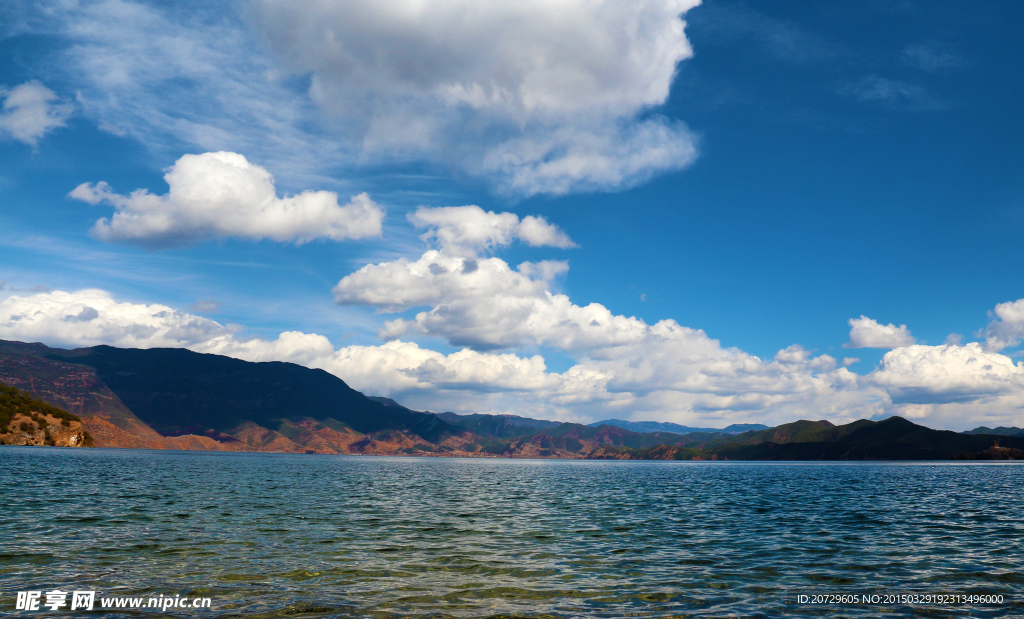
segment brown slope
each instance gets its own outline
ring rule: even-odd
[[[92,446],[94,440],[85,429],[79,417],[36,398],[16,387],[0,383],[0,445],[43,445],[65,447],[79,447]]]
[[[374,453],[414,452],[413,446],[427,441],[413,433],[403,436],[386,432],[353,449],[353,445],[365,439],[365,435],[330,417],[285,419],[271,428],[243,419],[235,426],[221,430],[199,428],[162,435],[137,416],[108,385],[93,366],[77,363],[78,358],[94,349],[66,351],[42,345],[0,340],[0,379],[25,390],[48,403],[72,411],[81,417],[81,422],[94,437],[97,446],[109,447],[229,451],[260,451],[298,453],[356,453],[367,450]],[[414,417],[413,421],[431,422],[433,416],[397,408],[402,410],[388,415],[399,418]],[[172,398],[188,395],[172,391],[164,395]],[[417,426],[413,432],[430,431]],[[121,351],[140,354],[148,351]],[[262,368],[265,364],[245,364]],[[227,363],[236,361],[224,357]],[[293,386],[286,383],[285,391]],[[155,351],[166,355],[169,351]],[[431,449],[438,447],[429,443]]]
[[[79,416],[99,447],[127,447],[142,448],[151,447],[164,438],[132,413],[98,376],[96,370],[91,367],[47,359],[37,355],[50,349],[40,344],[0,341],[0,382],[19,388],[52,405]]]

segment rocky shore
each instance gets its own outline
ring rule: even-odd
[[[40,400],[33,398],[18,389],[0,383],[0,445],[80,447],[92,446],[93,440],[84,426],[81,418]]]

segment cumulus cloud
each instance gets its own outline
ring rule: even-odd
[[[987,351],[978,343],[969,343],[963,346],[951,345],[933,346],[915,345],[893,350],[885,354],[879,368],[869,376],[870,380],[886,389],[891,395],[894,402],[917,404],[968,402],[991,396],[1024,393],[1024,362],[1013,363],[1010,358],[998,353]]]
[[[693,138],[685,127],[661,120],[637,121],[637,115],[666,101],[678,62],[693,55],[680,17],[700,0],[659,0],[651,2],[595,2],[591,0],[503,2],[499,1],[437,0],[415,3],[358,0],[350,2],[257,0],[253,5],[253,20],[271,49],[295,72],[312,74],[311,97],[362,143],[364,154],[373,157],[419,157],[450,162],[451,158],[472,172],[492,177],[502,190],[520,195],[617,188],[638,182],[656,172],[683,167],[694,158]]]
[[[838,402],[827,403],[828,398],[851,399],[840,393],[856,382],[845,370],[833,371],[835,361],[826,356],[814,357],[795,346],[779,353],[783,361],[766,362],[736,349],[725,349],[701,331],[683,328],[671,321],[661,321],[633,345],[593,354],[562,373],[549,372],[541,355],[523,356],[512,353],[491,353],[465,349],[445,355],[399,339],[379,346],[351,346],[335,349],[323,335],[286,331],[273,340],[239,337],[240,329],[160,305],[119,302],[103,291],[87,290],[71,293],[61,291],[9,297],[0,302],[0,338],[76,346],[103,344],[138,348],[181,347],[254,361],[287,361],[330,371],[366,393],[395,395],[411,405],[467,411],[508,412],[578,420],[590,420],[620,414],[625,406],[657,416],[711,414],[728,420],[769,410],[799,410],[813,402],[822,411],[837,410]]]
[[[883,325],[872,319],[863,315],[858,319],[851,319],[847,322],[851,327],[849,335],[849,342],[843,345],[844,348],[876,348],[889,349],[913,345],[916,341],[905,325],[897,326],[893,324]]]
[[[20,13],[21,32],[57,37],[68,45],[47,68],[75,87],[83,114],[105,131],[134,137],[165,158],[183,151],[235,151],[257,158],[283,178],[308,181],[336,175],[339,166],[414,161],[477,176],[508,197],[625,189],[660,173],[684,168],[695,159],[695,137],[684,124],[658,116],[658,107],[666,102],[679,63],[692,56],[682,16],[700,0],[558,1],[436,0],[414,3],[402,1],[256,0],[236,6],[106,0],[46,3],[10,0]]]
[[[579,401],[615,400],[616,396],[607,392],[604,387],[610,377],[607,373],[576,366],[560,374],[548,372],[542,356],[522,357],[510,353],[500,354],[480,353],[466,349],[446,355],[429,350],[410,342],[393,341],[380,346],[352,346],[341,348],[334,354],[317,362],[319,366],[377,393],[391,394],[426,389],[508,391],[529,394],[535,398],[552,398],[555,404],[566,404]]]
[[[69,193],[70,197],[95,205],[104,202],[115,207],[114,217],[98,219],[91,232],[96,238],[109,242],[127,242],[156,248],[188,243],[210,238],[238,238],[302,243],[322,238],[338,241],[380,235],[384,211],[364,193],[354,197],[344,206],[339,206],[337,193],[326,191],[307,191],[291,196],[278,197],[273,177],[265,168],[251,163],[243,155],[227,152],[216,152],[197,155],[184,155],[164,174],[170,191],[158,197],[143,189],[124,195],[114,193],[106,182],[84,183]]]
[[[70,293],[61,291],[9,296],[0,301],[0,338],[76,346],[103,344],[144,348],[172,346],[256,361],[286,361],[327,370],[365,393],[390,395],[411,406],[423,409],[525,414],[547,418],[586,421],[616,416],[714,425],[746,421],[777,423],[810,417],[842,422],[897,413],[949,427],[1015,423],[1024,402],[1024,364],[977,345],[905,346],[888,352],[877,369],[864,378],[850,372],[828,355],[817,355],[795,343],[766,359],[723,345],[701,330],[688,328],[666,319],[649,326],[635,317],[616,324],[624,333],[593,344],[575,342],[572,336],[546,336],[556,347],[566,342],[577,363],[562,373],[549,371],[542,356],[464,349],[446,355],[407,341],[395,340],[376,346],[353,345],[335,349],[324,335],[289,331],[272,340],[241,337],[241,329],[161,305],[117,301],[104,291],[88,290]],[[545,287],[542,267],[535,274],[509,286]],[[570,323],[548,329],[575,334],[581,327]]]
[[[371,305],[383,312],[393,313],[425,305],[434,307],[416,315],[412,320],[398,319],[386,323],[381,335],[387,339],[395,339],[411,332],[443,337],[454,345],[482,350],[529,345],[553,345],[569,350],[628,343],[642,337],[648,325],[637,319],[614,315],[602,305],[576,306],[565,295],[551,293],[551,281],[568,269],[564,262],[525,263],[514,269],[497,257],[478,260],[454,257],[431,249],[416,261],[401,260],[366,266],[340,280],[334,290],[336,302],[343,305]]]
[[[428,228],[427,232],[420,237],[425,241],[434,243],[448,255],[472,257],[480,253],[509,245],[515,240],[520,240],[533,247],[548,246],[562,248],[576,247],[568,235],[540,216],[526,216],[521,220],[516,214],[508,212],[496,213],[484,210],[476,205],[432,208],[421,207],[408,215],[409,221],[419,228]]]
[[[665,101],[678,62],[692,55],[680,15],[700,3],[695,0],[611,3],[576,0],[556,3],[534,0],[512,3],[489,0],[430,0],[416,3],[356,1],[341,3],[318,0],[256,0],[253,15],[271,46],[297,69],[313,72],[322,91],[339,95],[338,109],[373,95],[393,101],[401,96],[431,104],[442,102],[511,115],[534,112],[585,112],[600,106],[614,112],[628,112]]]
[[[400,312],[424,305],[430,308],[411,317],[387,321],[380,335],[388,340],[416,334],[445,338],[449,343],[483,353],[495,349],[537,346],[558,348],[578,358],[578,368],[602,377],[605,390],[618,396],[613,405],[648,411],[648,415],[680,417],[709,414],[732,420],[738,415],[779,414],[812,406],[835,412],[837,416],[866,416],[880,412],[878,392],[869,397],[858,391],[858,378],[827,355],[816,355],[798,345],[789,346],[768,362],[736,348],[726,348],[699,329],[686,328],[669,319],[650,325],[638,318],[616,315],[601,304],[575,305],[567,296],[551,291],[551,279],[567,269],[564,263],[525,263],[514,269],[500,258],[466,259],[431,250],[416,261],[401,260],[366,266],[341,280],[335,289],[337,303],[371,305],[384,312]],[[466,262],[472,262],[476,267],[467,273]]]
[[[276,340],[266,340],[258,338],[241,339],[233,335],[219,337],[191,344],[188,348],[200,352],[224,355],[255,362],[274,361],[284,361],[312,367],[320,360],[330,356],[335,350],[326,336],[293,331],[282,332]]]
[[[622,397],[603,388],[611,376],[594,369],[574,367],[560,374],[548,372],[542,356],[522,357],[512,354],[488,354],[466,350],[444,355],[409,342],[393,341],[380,346],[348,346],[336,350],[325,336],[293,331],[283,332],[274,340],[239,337],[239,326],[224,325],[162,305],[118,302],[103,290],[86,290],[75,292],[58,291],[27,296],[10,296],[0,302],[0,339],[37,341],[66,346],[90,346],[100,344],[137,348],[180,347],[204,353],[220,354],[251,361],[285,361],[324,369],[337,375],[357,389],[372,394],[419,396],[418,402],[433,402],[450,410],[490,410],[490,401],[499,402],[511,393],[529,393],[536,411],[580,402],[613,401]]]
[[[986,329],[977,335],[986,337],[986,347],[993,351],[999,351],[1005,348],[1019,345],[1024,336],[1024,298],[1016,301],[999,303],[990,314],[991,319]]]
[[[74,346],[89,346],[99,344],[141,348],[164,347],[187,347],[229,336],[235,331],[208,319],[178,311],[166,306],[117,302],[106,292],[99,290],[85,290],[73,293],[57,291],[26,296],[14,295],[0,301],[0,335],[3,339],[56,342]]]
[[[4,98],[0,119],[0,134],[34,147],[38,146],[38,141],[47,133],[56,128],[63,127],[73,111],[73,105],[61,101],[55,93],[40,82],[33,80],[10,89],[0,87],[0,97]]]
[[[462,302],[473,304],[482,298],[500,298],[499,303],[515,303],[514,298],[529,304],[532,300],[545,298],[551,281],[568,270],[567,264],[559,261],[545,261],[537,263],[524,263],[514,270],[504,261],[496,257],[475,259],[450,256],[435,250],[429,250],[414,262],[404,259],[365,266],[342,279],[334,288],[335,301],[342,305],[362,305],[375,306],[381,312],[394,313],[417,307],[444,305],[448,307],[461,306]],[[496,320],[501,320],[501,316],[492,316]]]

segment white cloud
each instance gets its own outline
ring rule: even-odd
[[[226,150],[244,153],[259,160],[290,182],[326,181],[324,171],[355,151],[327,135],[317,120],[316,106],[275,76],[275,65],[231,6],[210,4],[202,6],[165,3],[161,5],[127,0],[96,0],[87,2],[35,1],[20,2],[26,33],[45,36],[61,43],[61,51],[39,57],[48,73],[56,73],[75,90],[82,115],[95,121],[101,129],[120,136],[130,136],[154,151],[156,160],[166,160],[185,152]]]
[[[609,389],[626,390],[636,393],[670,392],[694,408],[712,410],[763,410],[814,395],[823,395],[857,386],[857,377],[845,369],[836,370],[836,360],[826,355],[815,357],[797,345],[781,350],[773,361],[767,362],[740,349],[722,347],[719,341],[708,337],[704,331],[685,327],[671,320],[663,320],[650,326],[642,339],[625,345],[591,351],[585,358],[597,367],[614,373],[615,378],[609,382]]]
[[[1024,362],[1015,364],[1006,356],[983,349],[979,344],[903,347],[887,352],[877,371],[859,378],[826,354],[817,356],[799,345],[788,346],[768,360],[722,345],[702,332],[665,319],[649,326],[634,318],[618,324],[625,335],[576,351],[577,363],[562,373],[548,371],[543,356],[461,350],[446,355],[407,341],[391,341],[378,346],[349,346],[335,349],[323,335],[289,331],[272,340],[239,337],[240,327],[225,325],[162,305],[119,302],[103,291],[86,290],[72,293],[60,291],[8,296],[0,301],[0,338],[73,346],[182,347],[254,361],[280,360],[328,370],[365,393],[390,395],[413,408],[470,412],[511,413],[556,419],[587,421],[611,417],[660,420],[705,425],[745,422],[781,423],[800,418],[827,418],[837,423],[898,413],[939,426],[965,428],[983,424],[1018,424],[1024,401]],[[529,280],[507,285],[544,285],[545,279]],[[573,335],[580,327],[568,323],[561,328]]]
[[[576,246],[565,233],[539,216],[526,216],[521,221],[517,215],[509,212],[497,213],[486,211],[477,206],[466,206],[433,208],[421,207],[408,215],[408,220],[418,228],[429,228],[421,237],[424,241],[435,243],[445,253],[453,256],[474,257],[478,254],[509,245],[515,240],[521,240],[531,246],[547,246],[567,248]]]
[[[105,344],[126,347],[150,348],[155,347],[186,347],[229,336],[236,330],[208,319],[178,311],[166,306],[155,304],[151,305],[117,302],[106,292],[99,290],[85,290],[73,293],[57,291],[26,296],[12,295],[0,301],[0,338],[32,342],[37,341],[58,342],[65,345],[82,346]]]
[[[265,340],[257,338],[240,339],[231,335],[216,338],[191,344],[188,348],[200,352],[224,355],[255,362],[274,361],[283,361],[309,366],[330,355],[335,351],[327,337],[321,335],[290,331],[281,333],[276,340]]]
[[[4,97],[3,107],[0,113],[0,136],[5,135],[13,139],[35,147],[43,136],[53,129],[64,126],[74,110],[71,104],[60,102],[59,97],[51,90],[38,81],[33,80],[11,89],[0,87],[0,96]]]
[[[433,105],[440,102],[513,116],[532,113],[578,113],[600,108],[616,113],[627,113],[665,101],[678,62],[692,55],[680,16],[700,2],[693,0],[665,0],[609,3],[586,0],[503,2],[499,0],[429,0],[414,3],[359,0],[341,3],[318,0],[255,0],[253,15],[268,43],[297,70],[313,72],[323,92],[338,95],[337,108],[343,111],[352,103],[375,95],[393,103],[398,97]]]
[[[548,372],[543,357],[479,352],[467,349],[444,355],[409,342],[394,341],[378,346],[349,346],[335,350],[323,335],[287,331],[274,340],[239,339],[240,326],[227,326],[165,306],[117,302],[104,291],[87,290],[71,293],[60,291],[24,296],[10,296],[0,302],[0,338],[75,346],[106,344],[125,347],[181,347],[254,361],[280,360],[326,369],[366,393],[400,396],[403,402],[425,408],[467,411],[507,412],[584,421],[621,414],[624,407],[649,411],[653,415],[715,415],[721,418],[765,418],[766,409],[799,407],[798,402],[821,399],[855,383],[845,371],[826,379],[806,375],[815,368],[831,371],[835,360],[798,353],[784,362],[767,363],[735,349],[723,349],[703,333],[663,321],[652,327],[646,339],[631,347],[603,351],[560,373]],[[820,410],[832,410],[819,401]],[[797,351],[792,347],[779,356]]]
[[[518,238],[531,246],[536,247],[548,246],[562,248],[576,247],[575,243],[562,231],[556,226],[547,222],[542,216],[527,216],[522,219],[517,230]]]
[[[418,157],[455,163],[494,180],[500,189],[518,195],[618,188],[639,182],[655,173],[689,165],[695,154],[693,138],[685,127],[660,120],[636,121],[637,115],[666,101],[678,62],[692,55],[680,15],[698,4],[698,0],[658,0],[650,2],[599,2],[592,0],[502,2],[498,0],[429,0],[417,3],[358,0],[349,2],[257,0],[253,6],[254,22],[272,49],[295,73],[312,73],[311,97],[361,141],[364,154],[373,157]]]
[[[545,299],[549,282],[565,272],[568,268],[566,263],[557,261],[521,264],[517,270],[512,270],[506,262],[496,257],[475,259],[450,256],[435,250],[430,250],[414,263],[404,259],[366,266],[340,280],[334,289],[335,301],[343,305],[371,305],[383,312],[394,313],[421,306],[445,304],[449,306],[465,301],[472,302],[482,298],[499,298],[499,302],[514,303],[513,299],[521,299],[528,303],[535,299]]]
[[[550,292],[550,282],[568,269],[564,262],[524,263],[514,270],[500,258],[474,259],[455,258],[431,249],[415,262],[401,260],[366,266],[342,279],[334,289],[336,302],[345,305],[373,305],[380,311],[392,313],[430,304],[432,309],[419,313],[411,321],[400,319],[387,322],[381,334],[388,339],[402,337],[410,331],[444,338],[454,345],[482,350],[530,345],[554,345],[567,350],[617,345],[635,341],[643,337],[649,327],[641,320],[614,315],[600,303],[581,307],[571,303],[567,296]]]
[[[339,206],[337,193],[326,191],[306,191],[294,196],[278,197],[273,178],[267,170],[246,160],[241,154],[225,152],[181,156],[165,175],[170,191],[159,197],[143,189],[124,195],[113,193],[105,182],[94,184],[84,183],[73,190],[68,196],[95,205],[105,201],[117,210],[111,219],[100,218],[91,230],[95,237],[108,242],[125,242],[157,247],[176,245],[211,238],[233,237],[254,240],[269,239],[282,242],[292,241],[300,243],[322,238],[338,241],[380,235],[384,211],[365,194],[356,195],[346,206]]]
[[[527,196],[538,194],[562,195],[582,191],[611,191],[636,186],[658,174],[684,168],[697,158],[697,139],[684,124],[659,117],[642,121],[623,123],[596,122],[590,125],[577,121],[572,125],[540,131],[508,140],[489,149],[484,155],[479,170],[471,163],[471,171],[497,179],[499,190],[504,194]]]
[[[683,123],[659,117],[656,108],[666,102],[679,62],[693,56],[681,17],[700,0],[631,0],[623,3],[588,0],[446,0],[404,1],[256,0],[238,5],[187,5],[110,0],[83,2],[13,2],[20,8],[19,31],[52,37],[66,44],[45,66],[76,89],[83,114],[104,130],[137,139],[165,158],[183,151],[240,151],[263,162],[289,183],[336,178],[339,166],[418,161],[484,179],[495,190],[511,197],[625,189],[661,173],[686,167],[696,158],[695,138]]]
[[[548,373],[544,359],[538,355],[526,358],[511,354],[485,354],[466,349],[446,355],[422,348],[411,342],[393,341],[380,346],[351,346],[339,349],[336,353],[319,361],[318,365],[340,376],[347,376],[353,383],[373,392],[391,394],[413,388],[424,389],[461,389],[472,387],[479,389],[526,392],[564,399],[576,396],[590,400],[607,397],[602,386],[611,376],[599,372],[583,370],[577,366],[561,374]]]
[[[874,348],[889,349],[914,345],[915,340],[905,325],[897,326],[893,324],[883,325],[872,319],[863,315],[858,319],[851,319],[847,322],[851,327],[849,335],[849,342],[843,345],[844,348]]]
[[[775,361],[786,364],[796,364],[805,362],[813,354],[798,344],[794,344],[784,349],[778,351],[774,357]]]
[[[783,411],[808,411],[812,405],[839,418],[855,418],[879,413],[884,394],[874,387],[860,392],[857,377],[844,368],[836,370],[836,360],[828,355],[815,356],[799,345],[789,346],[768,362],[737,349],[725,348],[700,330],[686,328],[669,319],[650,325],[638,318],[616,315],[598,303],[581,307],[550,289],[552,276],[564,272],[565,263],[524,264],[515,269],[496,257],[480,260],[453,257],[431,249],[416,261],[403,260],[366,266],[341,280],[334,292],[340,304],[372,305],[385,312],[402,312],[422,305],[431,308],[408,319],[401,318],[386,322],[380,336],[392,340],[412,333],[444,338],[451,344],[481,351],[529,346],[548,346],[564,350],[578,359],[578,367],[605,378],[606,390],[619,396],[607,406],[644,410],[654,416],[674,415],[676,419],[711,414],[724,419],[779,417]],[[468,261],[476,266],[471,271],[464,268]]]
[[[492,355],[465,350],[445,355],[403,341],[389,342],[381,346],[350,346],[336,350],[325,336],[291,331],[281,333],[277,339],[239,338],[240,327],[222,324],[161,305],[117,302],[104,290],[86,290],[75,292],[58,291],[27,296],[10,296],[0,301],[0,339],[43,342],[55,345],[82,347],[103,344],[132,348],[181,347],[204,353],[220,354],[251,361],[285,361],[332,371],[355,388],[371,394],[407,395],[422,403],[435,403],[446,410],[497,411],[489,401],[515,407],[515,393],[528,393],[535,411],[545,410],[552,415],[565,414],[559,407],[576,402],[611,401],[621,397],[603,389],[610,376],[597,370],[574,367],[561,374],[547,372],[544,359],[538,355],[527,358],[511,354]]]
[[[1013,363],[1010,358],[998,353],[985,351],[979,343],[969,343],[963,346],[951,345],[931,346],[915,345],[893,350],[885,354],[879,368],[869,376],[871,381],[887,389],[895,402],[917,404],[968,402],[991,396],[1007,394],[1024,395],[1024,362]]]
[[[991,314],[991,319],[986,329],[977,335],[986,337],[986,347],[993,351],[999,351],[1005,348],[1019,345],[1024,336],[1024,298],[1016,301],[997,304]]]

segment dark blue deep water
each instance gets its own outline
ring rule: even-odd
[[[1024,466],[1009,464],[835,464],[546,461],[364,457],[2,447],[0,451],[0,613],[15,612],[15,591],[94,588],[104,595],[177,595],[211,597],[213,610],[134,611],[121,616],[370,617],[803,617],[1024,617]],[[797,595],[1004,595],[1003,604],[800,604]],[[22,616],[76,616],[66,610],[22,612]]]

